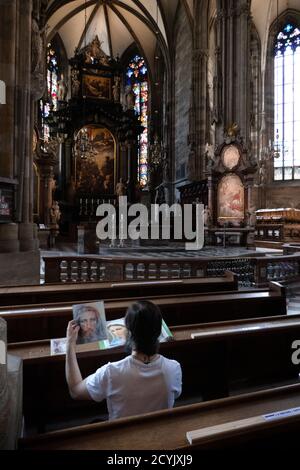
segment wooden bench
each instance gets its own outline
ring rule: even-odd
[[[66,284],[30,286],[12,287],[4,287],[0,288],[0,306],[4,306],[34,304],[43,304],[53,302],[61,303],[63,302],[88,301],[98,299],[108,299],[129,298],[141,296],[155,295],[157,296],[167,294],[175,290],[179,294],[208,292],[229,291],[234,291],[238,289],[237,276],[231,272],[227,272],[224,277],[181,279],[126,282],[115,282],[75,284]]]
[[[244,446],[259,442],[265,439],[269,440],[278,436],[280,445],[288,432],[298,440],[300,428],[300,414],[291,414],[287,417],[282,415],[274,418],[266,417],[268,415],[300,407],[300,384],[296,384],[219,400],[210,402],[191,405],[103,423],[83,426],[20,440],[19,447],[23,449],[44,450],[153,450],[189,452],[196,449],[219,448],[230,447],[236,450],[241,442]],[[191,445],[185,436],[195,430],[202,431],[202,437]],[[236,422],[250,420],[242,426],[236,432]],[[260,419],[253,423],[258,416]]]
[[[183,370],[183,392],[182,399],[199,398],[206,400],[228,396],[228,394],[242,391],[250,387],[257,386],[263,387],[269,384],[288,380],[298,381],[299,367],[291,363],[292,350],[291,346],[293,341],[300,338],[300,314],[292,317],[285,316],[199,325],[181,326],[172,328],[175,340],[161,345],[161,353],[180,362]],[[33,423],[43,430],[45,423],[56,416],[76,416],[80,409],[86,412],[93,410],[95,414],[105,411],[101,405],[91,402],[76,402],[70,398],[65,380],[65,355],[50,356],[50,341],[33,342],[12,344],[8,346],[8,353],[23,358],[24,376],[24,413],[27,424]],[[124,357],[123,347],[103,351],[92,349],[95,345],[79,345],[78,360],[83,376],[87,376],[109,361],[118,361]],[[198,336],[191,340],[191,334]]]
[[[170,326],[184,324],[211,322],[267,316],[282,315],[286,314],[286,301],[285,288],[276,283],[271,283],[270,288],[258,292],[254,291],[242,292],[229,292],[214,294],[177,294],[157,297],[153,296],[143,297],[152,301],[160,307],[165,321]],[[37,306],[6,308],[0,308],[0,315],[8,322],[8,342],[28,341],[49,338],[65,337],[67,322],[72,319],[72,306],[70,302],[65,304],[52,304]],[[106,318],[110,320],[124,317],[127,308],[134,299],[125,299],[120,301],[109,300],[105,301]]]

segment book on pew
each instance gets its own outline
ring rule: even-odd
[[[50,354],[52,355],[56,355],[65,354],[66,352],[66,345],[67,339],[65,338],[58,338],[56,339],[51,339],[50,348]]]
[[[108,338],[104,340],[99,341],[99,346],[101,350],[107,349],[124,345],[126,343],[127,335],[127,329],[125,325],[125,318],[120,318],[120,319],[108,321],[106,322],[108,333]],[[161,334],[159,337],[159,342],[164,342],[172,340],[173,336],[170,330],[166,324],[164,320],[162,320],[162,325]]]

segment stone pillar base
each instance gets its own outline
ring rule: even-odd
[[[40,284],[40,252],[38,250],[34,251],[11,253],[0,253],[0,286],[17,285],[33,285]]]
[[[24,252],[37,250],[39,245],[38,246],[37,229],[36,224],[30,223],[23,223],[19,224],[19,235],[20,247],[20,251]]]
[[[0,224],[0,253],[5,253],[18,252],[19,250],[18,229],[18,225],[16,224],[10,223],[12,224]]]

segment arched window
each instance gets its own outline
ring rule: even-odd
[[[275,87],[274,92],[274,134],[275,150],[278,151],[278,157],[274,159],[274,180],[287,180],[300,179],[300,29],[290,22],[277,34],[274,51],[274,83]]]
[[[148,101],[149,95],[148,70],[144,58],[138,55],[135,55],[127,68],[126,77],[127,85],[131,85],[132,88],[136,96],[135,106],[135,110],[138,115],[144,130],[139,139],[138,162],[138,179],[142,187],[146,186],[148,182],[148,119],[149,105]]]
[[[50,128],[47,122],[51,111],[57,111],[58,105],[58,98],[57,94],[58,84],[58,77],[59,71],[57,55],[51,43],[49,43],[47,49],[47,92],[44,98],[40,102],[41,111],[42,125],[43,137],[45,141],[48,141],[50,137]]]

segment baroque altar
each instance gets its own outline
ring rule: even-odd
[[[251,204],[252,196],[252,190],[256,168],[256,163],[252,161],[250,154],[244,143],[242,138],[239,134],[238,127],[233,125],[228,129],[223,142],[218,146],[213,154],[208,156],[207,168],[208,194],[208,203],[205,209],[205,236],[206,244],[219,245],[225,246],[230,245],[245,246],[249,247],[254,246],[255,218],[255,211]]]

